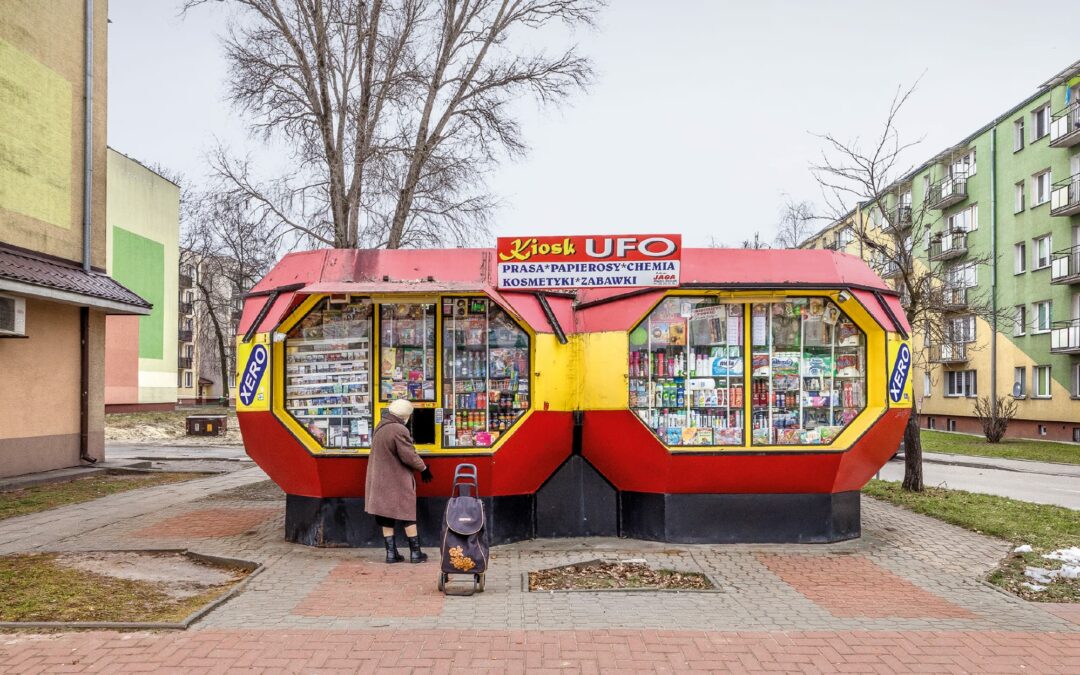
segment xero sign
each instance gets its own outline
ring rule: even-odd
[[[268,363],[268,353],[266,347],[260,343],[253,347],[240,378],[239,394],[241,402],[246,406],[250,406],[253,402]]]
[[[889,380],[889,392],[890,398],[893,402],[898,403],[902,400],[911,365],[911,355],[910,350],[907,344],[901,344],[898,351]]]

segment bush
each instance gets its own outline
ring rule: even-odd
[[[1008,425],[1016,413],[1016,405],[1014,397],[995,397],[981,397],[974,404],[974,414],[979,419],[985,437],[988,443],[998,443],[1005,435]]]

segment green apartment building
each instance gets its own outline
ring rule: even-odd
[[[917,344],[928,351],[926,372],[915,372],[915,391],[924,428],[973,432],[981,431],[972,409],[975,397],[996,393],[1017,398],[1017,413],[1008,435],[1080,442],[1080,61],[1041,85],[1034,94],[896,182],[887,192],[889,220],[877,226],[911,231],[912,213],[922,213],[922,242],[912,242],[923,264],[941,265],[950,285],[944,299],[947,338],[926,346],[921,336],[913,336]],[[844,225],[838,222],[807,241],[803,246],[851,249],[838,239]],[[974,305],[998,308],[996,325],[971,311]],[[878,272],[889,278],[891,270],[881,267]]]

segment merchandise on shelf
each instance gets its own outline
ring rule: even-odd
[[[650,315],[631,332],[629,362],[629,405],[643,422],[667,445],[693,447],[739,445],[743,444],[744,412],[743,305],[723,305],[709,297],[669,297],[660,302]]]
[[[355,449],[369,447],[372,428],[371,373],[372,306],[367,300],[343,304],[333,304],[323,299],[287,334],[285,344],[285,408],[324,448]]]
[[[380,353],[379,357],[380,401],[388,401],[399,398],[422,402],[435,401],[435,305],[423,303],[380,304]]]
[[[528,410],[530,402],[529,373],[529,336],[497,305],[485,298],[443,298],[442,304],[443,422],[443,447],[490,447]]]

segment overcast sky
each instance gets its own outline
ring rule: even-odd
[[[923,80],[899,123],[906,138],[926,137],[909,161],[916,163],[947,147],[1035,91],[1037,86],[1080,57],[1075,27],[1080,24],[1080,2],[1039,5],[998,1],[774,1],[611,0],[596,31],[575,36],[583,50],[594,59],[599,77],[594,87],[561,110],[540,112],[531,104],[519,106],[531,152],[525,160],[502,166],[490,186],[505,203],[496,220],[495,235],[648,232],[682,232],[687,245],[704,245],[713,237],[732,244],[758,230],[771,238],[784,193],[820,204],[822,200],[807,167],[822,147],[810,132],[830,132],[849,139],[877,132],[897,84]],[[213,6],[180,18],[175,0],[109,0],[109,145],[142,161],[161,164],[198,181],[206,174],[205,153],[218,137],[237,150],[256,145],[224,99],[226,67],[218,39],[224,15]]]

